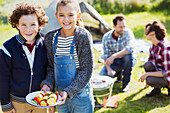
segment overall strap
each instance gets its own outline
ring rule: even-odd
[[[60,33],[61,28],[58,32],[57,30],[57,33],[53,40],[53,54],[56,54],[57,45],[58,41],[58,37]]]
[[[70,54],[74,55],[74,51],[75,39],[75,35],[73,38],[72,44],[71,42]]]

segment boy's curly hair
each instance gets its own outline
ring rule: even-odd
[[[45,12],[41,6],[34,3],[23,2],[19,4],[18,3],[15,9],[13,11],[11,15],[10,15],[8,20],[12,27],[17,29],[16,23],[17,24],[19,24],[19,20],[21,16],[26,15],[32,14],[36,14],[38,19],[39,25],[43,27],[44,26],[48,23],[48,18],[45,13]]]

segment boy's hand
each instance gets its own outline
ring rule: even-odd
[[[12,110],[4,112],[2,113],[16,113],[15,109],[13,108]]]
[[[45,83],[41,89],[41,91],[47,92],[45,91],[50,91],[50,87],[48,87]]]

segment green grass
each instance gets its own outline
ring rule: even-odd
[[[143,66],[144,62],[139,60],[142,58],[144,58],[148,57],[148,54],[146,53],[139,53],[138,55],[138,59],[133,69],[132,74],[130,85],[130,89],[128,92],[124,93],[119,92],[119,91],[121,87],[121,83],[115,83],[113,87],[113,90],[112,95],[118,95],[119,99],[117,108],[97,108],[95,109],[95,113],[168,113],[169,108],[170,110],[170,105],[169,98],[164,95],[167,94],[167,89],[162,89],[162,94],[158,95],[157,95],[154,97],[149,98],[145,97],[145,95],[146,93],[151,91],[153,89],[150,87],[146,89],[143,89],[145,85],[145,83],[138,82],[138,80],[140,77],[140,76],[144,74],[144,71]],[[98,67],[95,71],[94,69],[94,73],[97,74],[103,66],[103,64],[99,63],[97,59],[98,59],[98,55],[102,54],[94,49],[95,53],[95,63]]]
[[[0,40],[0,48],[4,42],[13,36],[17,33],[17,30],[16,29],[12,29],[10,25],[5,24],[1,24],[3,25],[0,25],[0,37],[1,35]]]
[[[130,84],[130,89],[128,92],[124,93],[119,92],[120,86],[121,88],[121,83],[115,83],[113,87],[113,91],[112,94],[114,95],[118,95],[119,98],[118,103],[118,107],[116,108],[97,108],[95,109],[95,113],[168,113],[170,110],[170,103],[169,98],[164,95],[167,94],[167,89],[162,89],[162,94],[149,98],[145,97],[146,93],[151,91],[153,89],[150,87],[144,90],[143,88],[145,85],[145,83],[138,82],[138,80],[144,73],[143,65],[145,63],[139,59],[144,58],[148,57],[148,53],[139,53],[137,62],[134,67],[132,72],[132,76]],[[143,13],[134,13],[126,15],[127,25],[134,31],[136,38],[141,38],[145,39],[144,32],[144,25],[154,20],[158,20],[164,23],[167,29],[168,33],[168,38],[170,41],[170,16],[164,15],[164,13],[156,12],[158,13],[141,12]],[[0,46],[8,39],[15,35],[18,31],[16,29],[12,29],[10,25],[0,25]],[[98,74],[101,69],[103,65],[104,64],[98,63],[98,59],[101,54],[101,53],[95,50],[94,49],[95,56],[94,60],[96,68],[94,70],[94,74]],[[114,18],[116,14],[114,15],[102,15],[107,22],[112,28],[112,19]]]

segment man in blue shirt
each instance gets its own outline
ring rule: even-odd
[[[133,44],[135,40],[133,32],[128,28],[127,29],[126,24],[125,17],[121,14],[119,15],[117,15],[113,20],[113,29],[105,34],[104,34],[102,42],[103,44],[103,54],[102,58],[104,59],[105,65],[99,74],[102,75],[107,75],[113,77],[118,77],[118,82],[119,80],[120,82],[122,73],[123,73],[122,86],[122,87],[121,91],[126,92],[124,91],[128,91],[129,87],[129,83],[131,78],[131,74],[132,68],[135,62],[135,59],[133,53]]]

